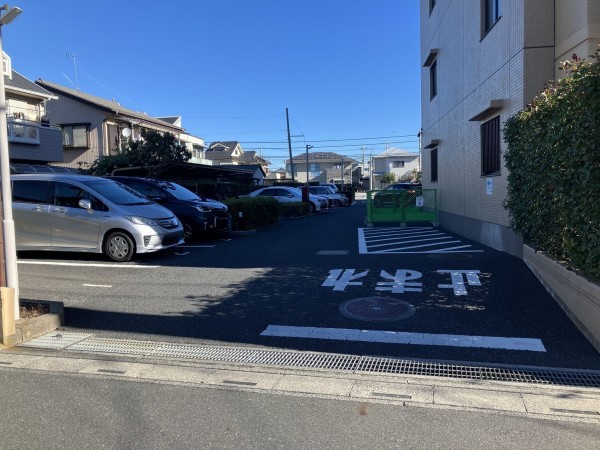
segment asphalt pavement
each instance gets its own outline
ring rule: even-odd
[[[19,269],[22,298],[64,301],[66,330],[84,332],[111,338],[254,346],[391,357],[558,367],[600,369],[600,357],[521,260],[423,223],[402,229],[392,224],[367,228],[365,202],[357,202],[353,206],[298,219],[284,219],[277,225],[254,233],[232,236],[230,240],[209,241],[173,249],[167,253],[140,257],[136,262],[115,267],[98,256],[67,254],[19,254]]]

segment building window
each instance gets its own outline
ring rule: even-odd
[[[501,154],[500,147],[500,115],[480,125],[481,127],[481,171],[482,175],[499,175],[500,173]]]
[[[62,125],[63,137],[63,147],[80,148],[89,148],[89,124],[76,124],[72,125]]]
[[[430,69],[430,99],[433,99],[437,94],[437,60],[436,60],[431,64]]]
[[[405,162],[403,161],[393,161],[392,166],[394,168],[404,168],[405,164]]]
[[[431,150],[430,157],[431,165],[430,163],[431,172],[430,181],[433,182],[437,182],[438,180],[438,149],[436,148]]]
[[[484,34],[488,32],[495,24],[501,16],[501,0],[482,0],[483,4]]]
[[[312,163],[310,164],[309,165],[309,170],[310,176],[315,177],[317,177],[321,175],[320,164],[318,163]]]
[[[436,0],[429,0],[429,14],[430,16],[436,4]]]

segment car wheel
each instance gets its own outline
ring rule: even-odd
[[[336,199],[334,201],[334,206],[336,207],[340,207],[342,203],[341,202],[340,200]]]
[[[104,245],[104,254],[110,259],[116,262],[123,262],[130,261],[135,251],[135,246],[130,236],[123,232],[112,232],[106,239]]]
[[[194,239],[194,234],[191,226],[187,223],[182,223],[182,225],[184,232],[184,239],[185,243],[192,243]]]
[[[309,214],[314,214],[316,211],[316,206],[311,202],[309,202],[308,210]]]

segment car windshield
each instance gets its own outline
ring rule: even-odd
[[[170,182],[161,182],[160,186],[167,190],[171,195],[180,200],[189,201],[197,201],[201,199],[198,196],[186,188],[176,183]]]
[[[138,205],[145,205],[153,203],[136,191],[122,184],[115,181],[104,179],[97,179],[99,180],[87,181],[82,183],[91,188],[101,195],[115,204],[127,206]]]

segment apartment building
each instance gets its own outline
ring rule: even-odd
[[[46,106],[49,101],[57,98],[52,93],[36,84],[19,73],[12,69],[12,61],[9,55],[3,52],[2,59],[6,103],[5,107],[7,123],[7,133],[10,159],[10,163],[22,163],[45,164],[49,162],[62,162],[61,129],[51,124]]]
[[[437,189],[440,224],[445,228],[492,247],[522,257],[522,240],[510,229],[508,213],[502,206],[507,190],[507,175],[503,157],[507,147],[502,138],[502,125],[512,115],[523,108],[541,91],[548,80],[563,75],[558,70],[559,62],[571,58],[574,53],[583,58],[593,53],[600,41],[600,0],[422,0],[420,15],[421,32],[422,128],[422,180],[424,188]]]

